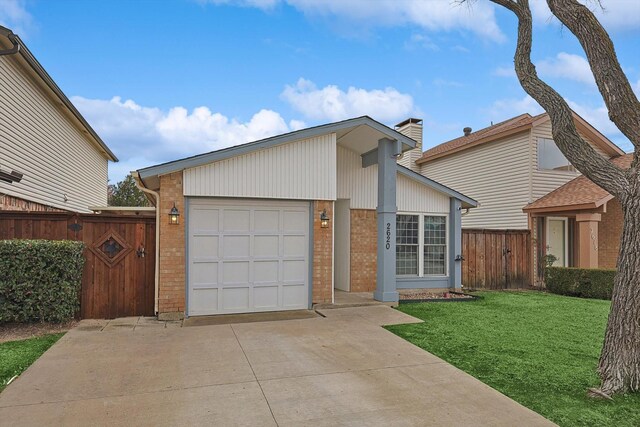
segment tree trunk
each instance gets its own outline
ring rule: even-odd
[[[640,390],[640,234],[640,185],[637,176],[629,179],[635,181],[635,187],[621,201],[624,217],[623,229],[618,260],[618,271],[615,277],[611,310],[609,316],[603,349],[600,358],[598,370],[602,381],[601,390],[606,395]]]

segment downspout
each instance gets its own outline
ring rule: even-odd
[[[160,196],[158,192],[149,189],[145,187],[137,171],[132,171],[131,174],[134,179],[137,188],[144,192],[144,193],[152,195],[155,200],[156,214],[156,223],[155,262],[155,272],[154,281],[155,285],[154,290],[154,312],[157,316],[159,307],[159,266],[160,232]]]

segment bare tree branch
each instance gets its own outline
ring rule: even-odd
[[[597,153],[590,144],[581,137],[576,128],[570,107],[560,94],[538,77],[535,67],[531,60],[532,38],[532,18],[528,0],[491,0],[491,1],[512,11],[518,19],[518,39],[514,60],[516,73],[523,88],[530,96],[538,102],[549,115],[551,121],[554,140],[560,149],[575,167],[591,180],[615,196],[620,197],[624,196],[628,184],[625,172]]]
[[[587,7],[575,0],[546,0],[552,12],[576,37],[582,46],[585,52],[599,90],[602,95],[608,110],[610,118],[618,128],[633,144],[636,150],[640,150],[640,103],[620,65],[612,42],[607,33],[591,11]]]

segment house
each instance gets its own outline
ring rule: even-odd
[[[51,78],[18,36],[8,29],[0,26],[0,109],[2,116],[0,127],[0,210],[90,212],[89,206],[107,206],[107,174],[109,161],[117,161],[116,157],[109,149]]]
[[[580,262],[579,249],[574,245],[577,241],[576,222],[581,223],[585,217],[581,214],[576,217],[577,206],[561,205],[569,199],[583,200],[585,209],[594,209],[593,214],[603,215],[610,197],[597,200],[591,198],[601,196],[602,190],[586,189],[585,181],[559,150],[553,140],[550,120],[547,113],[534,116],[523,114],[474,132],[469,128],[464,128],[462,136],[427,150],[414,163],[416,170],[423,175],[464,193],[478,201],[480,206],[462,216],[462,228],[501,230],[530,230],[533,244],[533,266],[539,268],[546,252],[559,256],[555,265],[577,266],[596,265],[593,260],[586,264]],[[581,136],[590,143],[597,153],[606,158],[619,158],[624,155],[623,151],[577,114],[573,113],[574,121]],[[561,221],[549,213],[555,210],[570,215]],[[566,184],[568,186],[558,194],[553,192]],[[584,249],[581,256],[587,256]]]
[[[354,292],[374,292],[375,300],[398,301],[398,290],[408,288],[455,289],[460,287],[461,231],[461,212],[478,204],[465,195],[395,163],[398,157],[416,147],[416,141],[363,115],[357,118],[301,130],[254,142],[138,170],[134,175],[145,190],[154,193],[161,218],[159,224],[159,275],[156,290],[157,311],[162,318],[215,314],[305,309],[316,303],[333,302],[335,290]]]
[[[572,266],[584,268],[599,268],[616,269],[623,222],[623,213],[619,201],[606,191],[585,177],[581,175],[524,207],[523,211],[528,214],[531,223],[537,227],[536,234],[538,236],[536,250],[538,259],[543,259],[544,255],[550,254],[557,258],[553,265],[562,266]],[[612,163],[623,169],[629,168],[633,159],[633,154],[627,154],[611,159]],[[542,277],[544,264],[540,263],[537,273],[538,277]]]

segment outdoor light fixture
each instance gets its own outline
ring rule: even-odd
[[[180,214],[174,202],[173,208],[171,210],[169,214],[169,224],[174,225],[180,224],[179,223],[179,218]]]
[[[326,209],[325,209],[321,212],[320,216],[321,228],[328,228],[329,223],[330,219],[326,211]]]

